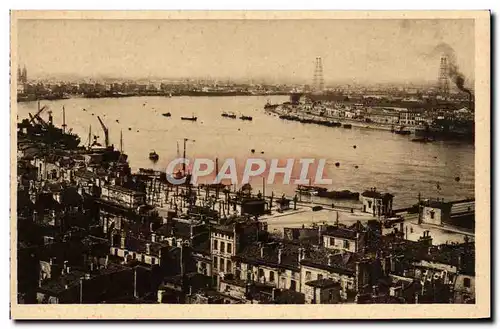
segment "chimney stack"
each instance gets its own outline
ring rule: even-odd
[[[299,248],[298,251],[298,258],[299,264],[300,262],[303,258],[303,254],[304,252],[303,248]]]
[[[328,266],[332,266],[333,264],[333,255],[329,254],[331,255],[328,255]]]

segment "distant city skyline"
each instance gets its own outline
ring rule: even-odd
[[[256,20],[169,20],[157,21],[135,20],[29,20],[19,21],[18,44],[18,63],[28,68],[29,78],[42,79],[48,78],[105,79],[171,79],[190,78],[239,81],[252,81],[278,83],[312,83],[315,57],[322,57],[325,84],[343,83],[364,84],[394,82],[436,82],[439,68],[440,45],[445,44],[454,50],[457,65],[469,86],[473,83],[474,71],[474,20],[428,20]]]

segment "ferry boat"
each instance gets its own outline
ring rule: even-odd
[[[309,185],[299,185],[296,190],[296,192],[303,195],[307,195],[316,196],[327,191],[327,189],[326,188]]]
[[[251,121],[254,119],[250,116],[247,116],[244,115],[240,116],[240,119],[246,121]]]
[[[223,117],[234,119],[236,119],[236,114],[229,112],[224,112],[220,115]]]
[[[162,116],[167,117],[171,117],[171,113],[169,112],[165,113],[163,113]]]
[[[349,200],[358,200],[359,198],[359,193],[357,192],[352,192],[348,190],[344,190],[340,191],[320,191],[318,194],[319,197],[323,197],[331,199],[335,199],[340,200],[340,199]]]

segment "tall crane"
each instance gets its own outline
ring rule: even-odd
[[[109,131],[108,129],[103,122],[99,116],[97,117],[101,125],[105,135],[105,146],[108,147],[109,147]]]

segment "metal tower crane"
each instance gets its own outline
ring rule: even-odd
[[[183,141],[183,147],[184,145],[183,152],[183,157],[185,160],[186,156],[186,145],[187,141],[195,142],[195,140],[191,140],[191,139],[184,138]],[[186,166],[184,162],[183,165],[183,173],[185,174],[186,169],[185,165]]]
[[[105,135],[105,144],[106,148],[109,147],[109,131],[108,129],[103,122],[99,116],[97,117],[101,125]]]
[[[41,113],[46,109],[47,109],[47,106],[44,105],[41,109],[40,106],[40,102],[38,102],[38,109],[37,113],[33,116],[30,114],[29,113],[30,117],[30,124],[34,122],[35,118],[41,119],[40,116]]]

